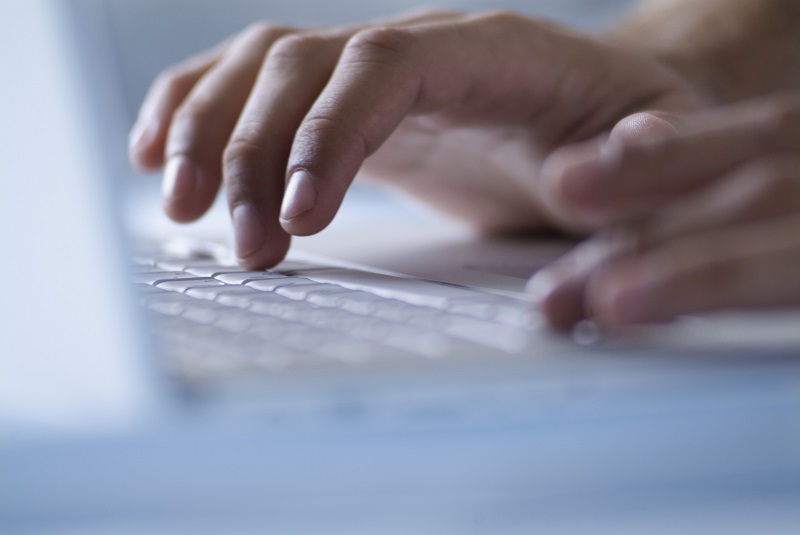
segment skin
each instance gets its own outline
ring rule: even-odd
[[[531,280],[531,292],[552,326],[563,329],[588,316],[608,325],[667,320],[681,313],[735,306],[764,306],[800,302],[800,296],[774,289],[796,268],[797,229],[789,197],[772,192],[792,189],[795,147],[784,130],[795,132],[796,101],[789,97],[712,109],[800,86],[800,56],[796,38],[800,12],[795,0],[650,0],[607,36],[588,37],[540,20],[511,13],[464,14],[449,12],[421,12],[386,21],[345,27],[302,29],[257,23],[213,49],[165,71],[152,85],[131,135],[130,160],[142,170],[164,169],[164,209],[173,220],[187,222],[203,216],[223,183],[228,197],[240,263],[250,269],[268,268],[284,258],[292,236],[317,233],[330,223],[355,175],[386,181],[487,232],[558,230],[591,238],[568,257]]]
[[[617,41],[637,46],[684,75],[714,109],[679,115],[662,109],[633,115],[618,123],[609,136],[555,150],[546,163],[542,178],[544,203],[567,225],[581,229],[602,229],[555,265],[537,274],[529,284],[535,302],[553,327],[564,330],[589,317],[609,329],[631,324],[665,322],[683,314],[731,308],[762,308],[800,304],[795,279],[800,251],[800,203],[798,199],[798,164],[800,64],[797,29],[800,25],[800,5],[790,0],[654,0],[647,3],[613,34]]]
[[[157,79],[144,103],[131,138],[131,160],[141,169],[156,170],[166,163],[163,207],[175,221],[193,221],[208,209],[222,182],[226,188],[241,265],[251,269],[268,268],[284,258],[291,236],[317,233],[332,221],[345,192],[359,170],[411,192],[444,211],[466,219],[482,231],[528,231],[554,227],[555,219],[541,204],[538,175],[544,158],[556,148],[595,137],[632,112],[654,108],[682,111],[698,108],[697,96],[684,80],[660,63],[607,40],[581,35],[543,21],[505,12],[473,15],[444,12],[422,12],[387,22],[348,27],[299,30],[258,23],[217,48],[170,69]]]
[[[682,314],[744,306],[755,308],[786,306],[800,304],[800,287],[796,281],[800,260],[800,94],[764,98],[692,115],[641,114],[621,121],[605,146],[590,143],[579,149],[585,161],[562,175],[552,199],[575,213],[614,229],[598,234],[569,253],[561,262],[536,275],[529,284],[553,327],[565,329],[588,317],[611,329],[627,324],[664,322]],[[613,227],[619,212],[634,207],[650,216]],[[629,129],[650,121],[660,124],[648,136],[629,137]],[[644,172],[649,177],[646,185],[641,181]]]

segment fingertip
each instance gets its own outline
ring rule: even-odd
[[[624,118],[617,123],[612,130],[609,137],[609,142],[623,144],[633,142],[640,142],[644,140],[656,140],[668,137],[679,132],[683,122],[680,117],[671,113],[655,111],[647,111],[633,114]]]
[[[291,226],[293,221],[310,212],[316,207],[318,195],[318,191],[314,177],[305,169],[294,171],[289,180],[284,195],[280,215],[280,219],[283,226]]]
[[[290,243],[290,237],[282,232],[269,240],[268,246],[265,246],[246,257],[239,256],[238,261],[241,267],[248,270],[257,271],[269,269],[280,263],[285,257],[288,252]]]
[[[292,173],[285,190],[279,220],[281,227],[288,233],[295,236],[308,236],[320,232],[330,224],[338,211],[345,194],[336,188],[331,188],[332,180],[323,181],[318,179],[316,175],[305,169],[300,169]],[[323,189],[325,185],[329,186]]]
[[[208,173],[199,166],[195,160],[186,155],[179,154],[170,157],[164,168],[162,183],[162,199],[164,211],[170,219],[179,223],[193,222],[201,217],[213,203],[218,189],[218,182],[208,177]]]
[[[289,249],[290,238],[279,226],[272,224],[265,224],[261,214],[252,204],[244,202],[237,205],[231,211],[234,233],[235,249],[239,264],[246,269],[253,270],[261,270],[270,268],[279,263],[285,256]]]
[[[550,327],[558,331],[567,332],[586,316],[584,307],[583,294],[585,281],[566,269],[546,268],[536,273],[529,281],[526,289],[532,305],[540,312]]]

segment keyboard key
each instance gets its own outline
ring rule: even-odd
[[[155,259],[156,265],[167,270],[178,271],[186,271],[192,268],[202,268],[206,267],[211,268],[220,269],[220,264],[218,260],[212,258],[208,259],[199,259],[195,257],[175,256],[162,256]]]
[[[163,268],[154,266],[149,266],[137,265],[133,264],[130,269],[130,273],[135,275],[135,274],[158,273],[162,273],[166,271],[175,271],[173,270],[167,270]]]
[[[175,301],[154,300],[147,303],[145,306],[149,309],[163,315],[172,316],[180,316],[185,310],[183,303]]]
[[[271,292],[280,287],[297,284],[308,284],[313,282],[309,279],[300,277],[288,277],[280,279],[271,279],[255,280],[247,282],[246,285],[252,288],[263,291]]]
[[[452,315],[435,308],[425,307],[414,307],[412,315],[405,323],[420,328],[427,330],[440,331],[449,325],[453,320]]]
[[[409,279],[347,269],[331,269],[303,274],[314,281],[336,284],[349,288],[364,291],[385,297],[400,300],[411,304],[441,308],[445,308],[450,300],[460,298],[475,297],[475,291],[459,287],[429,282],[417,279]]]
[[[253,325],[252,315],[241,310],[237,310],[221,310],[217,313],[214,325],[228,332],[243,333],[251,329]]]
[[[310,305],[308,303],[295,301],[289,299],[275,294],[264,293],[263,297],[253,298],[247,308],[254,313],[267,316],[276,317],[283,315],[290,314],[292,309],[299,308],[305,312]]]
[[[339,307],[355,314],[366,315],[373,314],[378,308],[385,298],[366,292],[360,291],[354,291],[344,294],[337,294],[336,297],[339,301]],[[309,298],[310,303],[316,301],[316,296],[312,294]]]
[[[259,318],[251,318],[251,324],[248,330],[248,333],[263,340],[270,341],[275,341],[283,339],[284,337],[296,335],[301,336],[309,332],[309,325],[288,322],[272,317],[261,317]]]
[[[179,271],[154,271],[156,272],[144,273],[137,273],[132,275],[131,279],[134,283],[156,285],[161,282],[172,280],[195,279],[199,277]]]
[[[257,303],[274,303],[281,303],[292,302],[289,300],[276,294],[254,290],[248,287],[244,287],[249,291],[235,292],[223,292],[215,299],[219,303],[227,306],[247,309]]]
[[[189,298],[194,302],[184,304],[184,309],[182,316],[195,322],[202,324],[211,324],[215,322],[221,310],[221,307],[215,305],[212,302]]]
[[[508,326],[467,317],[454,318],[441,330],[445,334],[481,345],[498,349],[507,352],[518,352],[527,346],[528,338],[525,332]]]
[[[322,284],[310,281],[306,284],[294,284],[279,287],[275,289],[275,293],[294,300],[304,300],[313,294],[326,294],[347,292],[350,291],[338,285],[328,284]]]
[[[263,272],[241,271],[243,272],[224,273],[220,273],[212,277],[229,284],[244,284],[250,281],[261,280],[286,279],[288,276],[272,272]]]
[[[406,302],[394,299],[384,299],[375,303],[375,309],[371,314],[377,317],[393,322],[406,322],[412,319],[418,307],[413,306]]]
[[[379,343],[400,349],[411,353],[430,358],[437,358],[444,357],[449,351],[452,346],[451,342],[445,337],[437,333],[428,332],[408,326],[392,326],[389,330],[389,335],[381,340],[379,340]]]
[[[347,297],[356,292],[339,287],[340,291],[320,292],[313,292],[308,294],[305,299],[306,302],[322,307],[331,308],[339,308],[347,298]]]
[[[303,302],[297,302],[293,305],[288,305],[284,304],[275,316],[290,321],[312,325],[323,325],[328,321],[332,314],[335,315],[337,311],[333,311],[330,309],[322,309]]]
[[[221,265],[217,263],[212,263],[208,265],[193,265],[186,267],[184,271],[202,277],[215,277],[221,274],[245,272],[245,269],[234,265]]]
[[[277,265],[271,270],[283,273],[291,273],[309,271],[330,269],[330,266],[328,266],[301,261],[291,260],[285,260]]]
[[[473,298],[452,300],[447,308],[448,312],[470,316],[479,319],[490,320],[516,327],[526,327],[533,324],[529,307],[526,303],[514,301],[510,299],[505,300],[486,298]]]
[[[448,348],[452,345],[448,339],[440,334],[422,330],[414,327],[400,324],[392,324],[375,318],[363,317],[361,322],[348,331],[352,336],[373,341],[381,345],[401,350],[401,351],[431,358],[443,357],[447,352]]]
[[[142,283],[135,284],[135,289],[136,295],[141,298],[145,298],[149,296],[170,293],[157,287]]]
[[[208,284],[208,285],[192,287],[187,289],[185,294],[198,299],[203,299],[212,301],[217,300],[223,295],[229,295],[233,294],[238,295],[255,296],[262,293],[258,291],[244,286],[222,284],[218,285]]]
[[[342,335],[330,332],[320,329],[305,329],[304,332],[288,333],[281,338],[280,342],[290,348],[300,351],[309,353],[321,347],[340,343],[348,341]]]
[[[196,278],[179,279],[163,281],[160,281],[155,284],[160,288],[171,291],[183,293],[192,288],[209,287],[220,287],[225,286],[225,284],[215,279],[209,278]]]

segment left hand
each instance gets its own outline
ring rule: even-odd
[[[550,324],[562,330],[589,316],[605,326],[666,321],[682,314],[736,307],[772,307],[800,304],[800,97],[771,98],[689,116],[640,114],[621,121],[609,139],[564,149],[550,166],[548,181],[549,194],[558,207],[589,225],[604,224],[616,230],[603,233],[580,245],[564,259],[534,276],[529,286]],[[632,134],[643,129],[651,133],[636,139]]]

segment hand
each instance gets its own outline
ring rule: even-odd
[[[643,219],[623,224],[580,245],[562,261],[536,275],[529,285],[551,325],[564,329],[588,316],[607,326],[667,321],[681,314],[736,307],[771,307],[800,304],[800,109],[800,97],[784,95],[694,115],[637,115],[620,123],[610,144],[599,142],[565,150],[547,180],[553,195],[572,216],[600,223],[650,213]],[[657,134],[632,140],[629,129],[647,124]]]
[[[583,36],[535,19],[504,13],[473,15],[433,11],[380,24],[303,30],[261,24],[251,27],[218,48],[171,69],[157,79],[143,105],[132,135],[131,160],[141,168],[154,170],[166,163],[164,186],[166,212],[177,221],[191,221],[204,214],[224,180],[241,264],[249,268],[265,268],[281,260],[289,246],[289,234],[306,235],[320,231],[332,220],[351,181],[369,156],[365,170],[487,230],[528,230],[550,226],[555,217],[541,206],[537,176],[543,157],[558,146],[590,138],[612,127],[622,117],[641,109],[691,110],[699,106],[695,95],[683,80],[654,60],[601,40]]]

